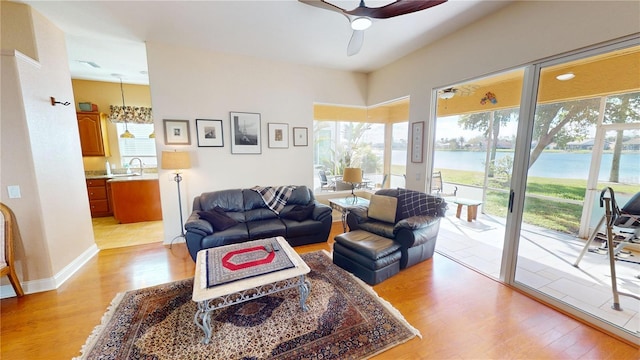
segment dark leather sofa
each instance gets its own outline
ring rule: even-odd
[[[268,207],[259,193],[250,189],[233,189],[207,192],[195,197],[193,204],[193,212],[185,223],[186,237],[186,243],[191,256],[195,261],[198,250],[247,241],[277,236],[282,236],[293,246],[323,242],[327,241],[332,223],[331,208],[327,205],[319,203],[315,198],[312,191],[305,186],[298,186],[292,192],[284,208],[277,214]],[[215,229],[212,224],[199,216],[199,211],[213,211],[216,207],[238,223],[223,230]],[[312,204],[313,211],[307,218],[297,220],[288,218],[288,214],[297,207],[308,207]]]
[[[404,189],[381,189],[374,194],[398,198],[395,222],[386,222],[368,217],[368,208],[358,207],[351,209],[347,217],[347,221],[350,231],[361,230],[389,239],[400,245],[401,254],[399,268],[403,269],[416,264],[433,256],[440,223],[440,218],[444,217],[447,207],[446,202],[441,198],[420,192]]]

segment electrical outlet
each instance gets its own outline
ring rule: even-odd
[[[10,198],[21,198],[21,194],[20,187],[17,185],[9,185],[11,186],[7,186],[9,199]]]
[[[418,173],[416,173],[416,181],[419,181],[421,177],[421,175],[418,171]]]

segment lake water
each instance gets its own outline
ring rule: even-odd
[[[529,171],[529,176],[580,179],[587,179],[591,160],[591,153],[551,152],[543,152]],[[484,152],[458,151],[436,151],[434,168],[477,171],[484,171],[484,167],[486,155]],[[636,184],[640,183],[640,152],[623,153],[621,157],[619,178],[621,182]],[[598,180],[608,181],[613,154],[606,152],[603,156]],[[394,151],[393,160],[406,159],[406,152]],[[495,159],[499,159],[511,154],[502,152],[498,152]]]

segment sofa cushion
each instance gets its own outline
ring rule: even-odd
[[[210,211],[199,211],[198,214],[201,218],[208,221],[215,229],[220,230],[224,230],[229,228],[239,223],[225,214],[224,209],[218,206],[217,206]]]
[[[398,189],[398,212],[399,220],[414,216],[425,215],[440,216],[444,216],[444,209],[442,209],[443,199],[434,196],[430,196],[425,193],[417,191],[405,189]]]
[[[246,223],[247,229],[248,229],[249,239],[253,240],[277,236],[286,236],[286,228],[283,222],[280,219],[276,218],[275,219],[259,220],[252,221]]]
[[[243,195],[241,189],[231,189],[229,190],[224,190],[202,193],[199,197],[199,210],[212,210],[217,206],[221,207],[226,211],[231,211],[238,212],[244,210],[243,203]],[[194,210],[195,208],[196,204],[194,204]]]
[[[287,202],[288,205],[306,205],[310,203],[313,199],[311,194],[309,190],[306,186],[302,185],[296,187],[292,192]]]
[[[290,219],[298,221],[302,221],[308,219],[312,214],[315,207],[315,203],[312,203],[306,206],[302,205],[296,205],[289,211],[281,215],[283,218]]]
[[[379,195],[371,195],[367,216],[370,218],[385,222],[391,223],[395,223],[396,215],[396,211],[398,199],[394,197]]]

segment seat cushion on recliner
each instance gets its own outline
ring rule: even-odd
[[[395,223],[397,202],[397,198],[388,196],[378,195],[372,195],[370,199],[367,216],[370,218],[390,223]]]
[[[394,232],[394,224],[375,220],[369,220],[359,224],[358,227],[360,230],[364,230],[375,234],[384,237],[392,239],[395,237]]]

